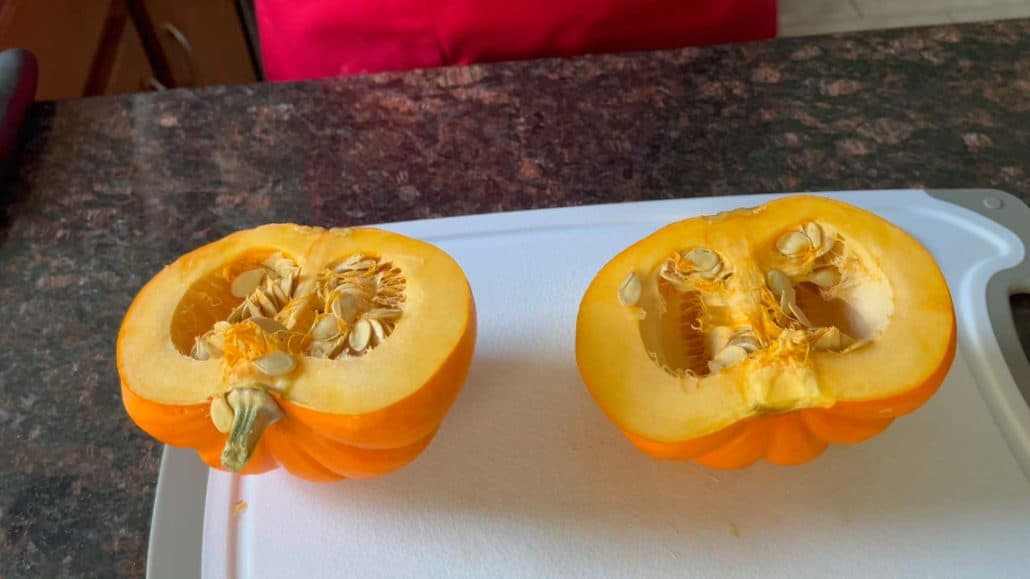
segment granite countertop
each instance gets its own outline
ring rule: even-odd
[[[12,199],[0,224],[0,316],[7,324],[0,341],[0,577],[143,575],[149,523],[161,448],[130,423],[121,406],[114,357],[114,338],[125,309],[142,284],[177,255],[235,230],[274,220],[337,226],[518,209],[744,192],[911,187],[994,187],[1030,199],[1030,19],[774,41],[620,56],[601,56],[297,83],[242,86],[38,104],[29,113],[26,144],[5,195]]]

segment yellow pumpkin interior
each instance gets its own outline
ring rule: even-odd
[[[946,360],[954,330],[951,300],[945,281],[929,253],[908,234],[871,213],[822,197],[800,196],[771,202],[761,207],[690,219],[665,227],[620,253],[599,272],[584,296],[578,317],[577,354],[580,370],[593,396],[613,421],[635,435],[658,442],[684,441],[713,433],[742,420],[762,414],[831,407],[837,403],[885,399],[920,387]]]
[[[241,387],[257,384],[294,404],[328,413],[353,415],[374,412],[407,397],[427,383],[461,339],[470,321],[471,291],[458,265],[442,251],[422,242],[376,229],[325,229],[275,224],[239,232],[191,253],[171,265],[141,290],[126,316],[120,336],[119,367],[124,383],[141,397],[158,403],[183,405],[202,403]]]

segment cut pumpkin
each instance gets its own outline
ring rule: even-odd
[[[690,460],[715,468],[741,468],[762,459],[781,465],[802,464],[820,455],[830,443],[854,444],[881,433],[898,416],[916,410],[938,390],[955,356],[955,317],[947,283],[931,255],[911,236],[873,213],[827,198],[799,194],[773,201],[762,206],[689,219],[663,227],[620,253],[601,269],[582,298],[577,321],[576,354],[581,377],[598,405],[636,447],[656,458]]]
[[[148,434],[169,445],[194,448],[205,462],[215,468],[253,474],[282,467],[295,476],[320,482],[390,473],[415,459],[431,441],[463,384],[472,358],[476,333],[476,314],[472,293],[464,273],[453,259],[431,244],[374,228],[326,229],[276,223],[232,234],[183,256],[157,274],[138,294],[124,318],[117,341],[117,360],[124,406],[132,420]]]

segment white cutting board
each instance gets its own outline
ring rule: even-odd
[[[577,373],[573,355],[575,318],[580,298],[595,272],[612,256],[635,240],[676,219],[767,202],[772,196],[742,196],[637,203],[477,216],[396,224],[385,227],[438,244],[458,261],[470,279],[480,315],[476,356],[465,387],[432,444],[412,465],[382,478],[333,484],[307,484],[282,473],[242,478],[215,471],[209,473],[203,528],[203,576],[208,578],[433,577],[977,577],[1030,576],[1030,484],[1019,463],[1030,464],[1030,414],[997,350],[986,315],[983,292],[991,274],[1019,263],[1025,251],[1017,236],[990,220],[918,191],[841,192],[830,196],[870,209],[906,229],[930,249],[946,273],[959,315],[959,350],[952,370],[938,394],[915,414],[900,419],[882,435],[856,447],[833,446],[817,461],[798,467],[777,467],[764,463],[739,471],[714,471],[689,463],[656,461],[631,448],[591,400]],[[238,500],[247,508],[234,514]]]

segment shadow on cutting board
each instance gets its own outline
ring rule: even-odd
[[[902,525],[916,518],[923,525],[948,527],[985,510],[995,512],[1027,498],[975,467],[985,456],[981,449],[997,444],[999,435],[989,420],[975,420],[973,414],[986,411],[964,364],[958,364],[938,394],[921,411],[899,420],[881,436],[861,445],[832,447],[815,462],[797,467],[778,467],[764,463],[739,471],[713,471],[691,463],[655,461],[637,451],[610,424],[590,398],[573,365],[543,361],[527,364],[524,357],[477,359],[464,390],[433,443],[417,461],[400,471],[379,479],[307,488],[313,504],[346,511],[354,506],[450,524],[488,519],[492,527],[527,526],[607,541],[629,533],[641,540],[682,534],[686,537],[715,533],[738,538],[773,533],[781,541],[785,534],[809,535],[819,527]]]

